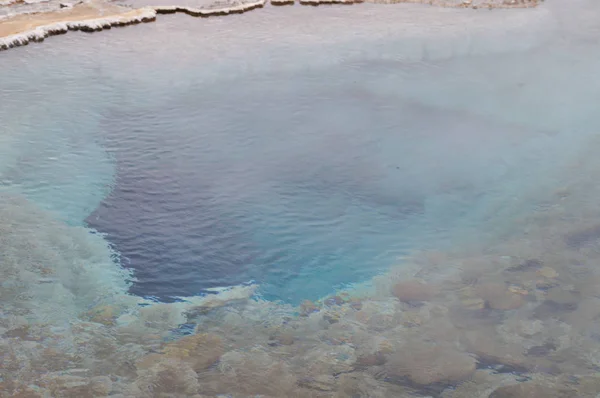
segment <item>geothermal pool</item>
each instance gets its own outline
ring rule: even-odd
[[[376,37],[330,44],[322,27],[307,27],[294,47],[289,47],[296,32],[273,32],[268,21],[280,23],[309,17],[310,9],[269,9],[259,15],[199,21],[174,16],[146,26],[89,37],[77,35],[50,39],[48,43],[3,54],[2,120],[8,121],[3,169],[3,186],[21,193],[73,225],[81,225],[102,233],[120,257],[120,264],[135,271],[132,293],[168,301],[176,297],[202,294],[205,289],[256,282],[266,298],[297,304],[304,299],[314,300],[354,283],[365,281],[395,265],[411,250],[448,247],[461,240],[478,239],[499,226],[489,221],[523,193],[552,183],[553,170],[584,135],[569,131],[576,125],[551,122],[550,118],[564,118],[570,109],[553,110],[564,102],[561,81],[575,80],[561,73],[565,48],[544,46],[551,20],[546,9],[526,10],[535,24],[529,31],[520,26],[525,10],[513,11],[514,27],[506,32],[487,31],[491,45],[481,40],[436,42],[431,33],[416,26],[411,37],[395,33],[379,38],[392,21],[383,19]],[[332,21],[352,11],[323,8],[322,19]],[[460,37],[461,31],[451,24],[437,28],[443,33]],[[200,44],[184,40],[187,31],[208,38]],[[172,44],[156,49],[153,43],[160,33]],[[381,17],[378,8],[366,6],[367,20]],[[584,57],[584,47],[569,49],[570,56]],[[255,20],[266,21],[242,34],[242,28]],[[593,104],[591,99],[576,108],[580,114]],[[581,65],[579,73],[593,72],[595,65]],[[552,82],[557,91],[539,98]],[[537,203],[529,203],[521,210],[527,211]],[[540,70],[540,62],[554,61]],[[596,95],[588,84],[584,91]]]
[[[214,288],[253,285],[262,310],[255,309],[254,317],[286,311],[306,300],[317,302],[340,291],[381,295],[382,280],[421,278],[449,289],[454,273],[475,272],[474,280],[500,280],[501,262],[510,257],[528,259],[512,271],[548,263],[568,278],[561,284],[576,287],[598,273],[592,265],[597,252],[596,183],[600,93],[600,31],[594,19],[600,12],[596,4],[580,0],[568,6],[551,0],[537,9],[479,12],[410,6],[395,14],[390,6],[269,8],[244,15],[201,20],[179,15],[161,17],[155,23],[89,35],[73,33],[0,54],[0,178],[5,234],[3,254],[7,313],[26,302],[30,322],[67,322],[103,302],[124,308],[144,298],[169,304],[215,292]],[[160,331],[213,323],[179,315]],[[414,253],[451,253],[453,260],[426,260],[414,261]],[[478,268],[479,261],[457,261],[461,257],[498,256],[504,260]],[[486,297],[485,310],[504,311],[507,320],[519,306],[490,304]],[[525,294],[532,312],[546,290]],[[126,309],[116,325],[137,325]],[[318,311],[305,303],[299,311],[307,316]],[[545,312],[567,309],[546,304]],[[553,254],[553,260],[531,260]],[[511,286],[524,277],[510,277]]]

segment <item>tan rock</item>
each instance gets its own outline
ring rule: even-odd
[[[152,353],[144,356],[140,358],[136,361],[136,368],[139,370],[146,370],[151,368],[157,364],[164,359],[168,358],[164,355],[156,353]]]
[[[518,294],[510,291],[504,284],[496,283],[488,283],[477,286],[476,291],[478,296],[485,301],[487,307],[500,310],[511,310],[516,309],[525,304],[525,301],[522,294]]]
[[[560,287],[555,287],[550,289],[547,293],[546,298],[548,300],[564,306],[576,306],[581,299],[581,297],[578,293],[567,290]]]
[[[281,345],[290,345],[294,344],[295,340],[294,334],[288,331],[279,331],[281,332],[277,332],[270,336],[270,344]]]
[[[136,363],[137,369],[149,369],[165,359],[178,359],[188,364],[197,372],[203,371],[216,363],[224,352],[224,344],[221,337],[211,334],[197,334],[195,335],[187,336],[164,346],[162,354],[153,353],[140,358]]]
[[[388,377],[407,378],[412,382],[421,385],[425,385],[443,382],[457,382],[467,378],[476,370],[476,362],[474,358],[468,354],[457,350],[453,348],[420,342],[409,342],[403,346],[401,350],[390,355],[389,359],[385,367]]]
[[[510,293],[519,295],[526,296],[529,294],[529,291],[525,288],[522,286],[513,284],[508,286],[508,290]]]
[[[46,376],[39,384],[49,390],[53,397],[75,398],[88,397],[93,397],[94,395],[93,391],[94,387],[90,379],[83,377],[68,375],[62,375],[52,374]]]
[[[550,267],[546,266],[545,266],[540,269],[536,271],[536,274],[542,277],[552,279],[557,278],[559,274],[556,270]]]
[[[467,331],[464,336],[464,342],[468,351],[478,356],[482,362],[486,362],[492,364],[500,364],[521,369],[525,367],[526,360],[524,348],[517,344],[504,341],[497,334],[494,329],[476,329],[478,330]]]
[[[308,316],[312,313],[320,311],[316,304],[309,300],[304,300],[300,305],[300,315],[303,316]]]
[[[321,374],[323,375],[317,375],[313,377],[304,378],[299,380],[298,384],[302,387],[308,388],[314,390],[328,392],[334,391],[336,388],[336,384],[337,382],[335,377],[331,375]]]
[[[218,367],[222,375],[218,389],[221,393],[236,396],[254,396],[259,395],[269,397],[293,397],[292,392],[298,391],[298,380],[291,372],[287,363],[271,356],[259,348],[254,348],[247,351],[230,351],[223,355]]]
[[[203,334],[199,334],[188,336],[167,345],[164,350],[165,355],[180,358],[191,364],[194,371],[201,371],[206,369],[218,361],[220,357],[224,352],[224,343],[221,337],[213,334]]]
[[[470,378],[453,389],[447,389],[441,394],[440,398],[488,398],[491,391],[492,391],[501,386],[515,383],[516,376],[509,373],[497,373],[490,369],[478,369]]]
[[[403,320],[402,324],[407,327],[417,327],[423,324],[423,319],[419,313],[411,311],[408,311],[403,314]]]
[[[381,352],[377,352],[375,353],[363,355],[357,358],[356,365],[363,367],[378,366],[385,364],[387,360],[386,356]]]
[[[109,326],[115,325],[115,321],[118,314],[118,307],[111,305],[100,305],[92,309],[85,314],[87,318],[92,322],[100,323]]]
[[[413,391],[401,386],[388,383],[382,380],[378,380],[369,374],[361,372],[345,373],[338,376],[338,387],[336,392],[334,393],[333,398],[369,397],[370,398],[410,398],[414,397]]]
[[[359,322],[366,325],[369,321],[371,317],[371,315],[368,311],[364,310],[359,310],[355,315],[355,319]]]
[[[361,310],[354,313],[354,319],[359,322],[367,326],[370,330],[381,331],[391,329],[400,324],[403,319],[403,315],[400,310],[402,306],[397,302],[393,301],[365,301]]]
[[[303,366],[311,375],[328,374],[332,375],[351,371],[354,367],[356,360],[356,354],[355,349],[348,345],[327,345],[323,344],[316,347],[306,353],[303,357]]]
[[[384,354],[389,354],[393,352],[394,350],[394,345],[390,340],[386,339],[380,341],[378,345],[379,351],[383,353]]]
[[[467,309],[476,310],[480,310],[485,308],[485,302],[483,299],[479,298],[466,298],[468,299],[463,299],[460,301],[463,307]]]
[[[198,393],[200,388],[197,378],[196,372],[187,364],[177,359],[164,359],[164,358],[150,369],[139,372],[139,376],[132,388],[131,394],[136,397],[160,397],[173,396],[177,394],[182,394],[186,396],[192,395]]]
[[[501,387],[495,390],[488,398],[571,398],[577,396],[576,391],[567,388],[554,386],[547,386],[533,382],[528,382],[506,386]]]
[[[600,375],[587,375],[589,376],[584,376],[580,378],[578,382],[577,389],[580,395],[587,397],[588,396],[592,397],[596,397],[599,392],[600,394]]]
[[[402,302],[418,302],[431,300],[435,294],[435,289],[430,285],[414,280],[409,281],[403,281],[396,284],[392,287],[392,294]]]
[[[92,377],[90,381],[90,389],[94,396],[108,396],[112,388],[112,382],[109,376],[98,376],[96,377]]]
[[[27,386],[23,386],[18,388],[9,393],[11,398],[43,398],[44,396],[43,392],[39,391],[36,391],[31,388]],[[8,395],[2,395],[2,393],[8,393],[9,389],[4,388],[1,382],[0,384],[0,396],[10,396]]]

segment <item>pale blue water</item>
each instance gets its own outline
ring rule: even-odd
[[[0,83],[0,118],[4,126],[1,174],[4,189],[23,194],[71,225],[85,225],[102,233],[120,255],[121,265],[134,269],[133,293],[168,301],[174,297],[200,294],[208,288],[257,281],[265,298],[297,303],[304,299],[316,299],[346,285],[370,279],[416,248],[444,248],[491,239],[511,227],[511,218],[534,211],[544,204],[544,191],[556,188],[555,172],[600,125],[594,108],[600,101],[600,54],[594,44],[576,40],[542,47],[555,32],[542,13],[528,32],[490,33],[489,41],[473,38],[466,46],[460,37],[445,43],[390,33],[384,38],[340,39],[338,46],[317,47],[298,32],[257,45],[272,28],[243,31],[262,17],[250,14],[230,21],[238,27],[225,29],[224,20],[195,20],[181,16],[164,18],[154,24],[89,36],[68,35],[37,45],[0,54],[4,74]],[[315,11],[265,10],[262,16],[272,20]],[[207,38],[202,44],[181,37],[185,32]],[[374,8],[366,8],[374,19],[380,16]]]

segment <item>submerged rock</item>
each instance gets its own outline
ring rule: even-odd
[[[483,369],[479,369],[467,380],[456,387],[452,387],[447,389],[441,394],[441,398],[489,398],[491,392],[498,388],[507,385],[516,383],[516,376],[508,373],[499,373],[491,370]]]
[[[398,380],[406,378],[414,384],[424,386],[439,383],[447,383],[451,384],[456,383],[469,377],[476,370],[476,361],[471,355],[457,350],[453,348],[420,342],[408,342],[398,351],[390,355],[389,360],[385,366],[388,377]]]
[[[558,287],[555,287],[547,291],[546,299],[557,304],[566,308],[569,307],[576,307],[581,300],[581,295],[577,292],[575,292]]]
[[[112,389],[112,382],[108,376],[100,376],[91,378],[57,373],[46,374],[38,384],[44,388],[54,397],[74,398],[91,397],[101,397],[108,396]],[[25,397],[29,395],[21,395]]]
[[[272,345],[290,345],[294,344],[295,340],[295,338],[292,332],[288,331],[278,331],[270,336],[269,339],[269,344]]]
[[[113,305],[100,305],[92,309],[83,315],[92,322],[100,323],[107,326],[111,326],[115,324],[115,321],[118,315],[119,308]]]
[[[319,307],[316,304],[309,300],[304,300],[300,305],[300,315],[303,316],[308,316],[311,314],[319,311]]]
[[[187,336],[166,345],[165,345],[161,354],[156,353],[147,355],[138,360],[136,364],[137,368],[142,370],[149,369],[164,361],[178,360],[189,365],[195,372],[201,372],[216,363],[224,352],[224,344],[221,337],[211,334],[198,334]]]
[[[485,301],[487,307],[492,309],[503,310],[511,310],[516,309],[525,304],[525,301],[523,295],[510,289],[502,283],[488,283],[477,286],[476,291],[478,296]]]
[[[297,379],[292,373],[288,364],[270,355],[261,348],[257,347],[246,351],[238,350],[229,352],[223,355],[218,366],[219,376],[216,388],[220,394],[241,394],[233,396],[253,396],[258,395],[272,397],[292,397],[298,388]]]
[[[477,356],[483,364],[495,365],[499,364],[507,366],[514,369],[525,369],[526,360],[524,347],[518,344],[504,341],[493,329],[480,329],[476,330],[468,331],[464,334],[467,350]]]
[[[303,387],[314,390],[326,392],[330,392],[336,390],[336,386],[337,382],[336,378],[332,375],[327,375],[323,374],[321,375],[317,375],[313,377],[309,377],[303,378],[298,381],[298,384]]]
[[[392,294],[401,301],[407,303],[429,301],[435,296],[436,291],[432,286],[415,280],[410,281],[405,281],[395,284],[392,288]]]
[[[368,328],[368,329],[381,332],[393,328],[401,323],[403,319],[402,308],[401,304],[394,300],[367,300],[363,302],[362,309],[354,313],[354,319]]]
[[[523,383],[500,387],[493,392],[488,398],[571,398],[577,396],[577,392],[572,389],[556,386],[548,386],[533,382],[527,382]]]
[[[374,353],[370,354],[363,355],[357,358],[356,365],[360,367],[364,367],[379,366],[384,365],[387,361],[386,355],[382,352],[379,351]]]
[[[553,268],[546,266],[543,267],[536,271],[536,274],[542,277],[550,279],[554,279],[558,277],[559,275],[557,271]]]
[[[332,398],[352,398],[356,397],[383,398],[415,398],[414,392],[401,386],[389,383],[379,380],[367,373],[357,372],[343,374],[338,377],[337,391]]]
[[[506,269],[507,271],[520,272],[525,271],[538,270],[544,267],[544,263],[541,260],[537,259],[529,259],[522,262],[517,265],[512,266]]]
[[[187,395],[187,396],[197,394],[200,388],[197,378],[197,374],[189,365],[182,361],[175,359],[163,359],[150,368],[139,372],[139,376],[130,390],[130,394],[137,398],[154,397],[167,397],[176,396],[176,394]]]
[[[299,363],[308,375],[314,376],[324,374],[335,375],[353,370],[357,359],[355,349],[348,345],[327,345],[323,344],[314,348],[301,357]]]

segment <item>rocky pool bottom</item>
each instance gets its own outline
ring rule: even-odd
[[[3,193],[1,199],[2,306],[0,351],[1,394],[7,397],[424,397],[596,397],[600,390],[600,275],[597,265],[600,258],[600,224],[591,183],[598,178],[599,162],[593,155],[600,146],[594,137],[561,176],[557,174],[555,190],[545,198],[545,209],[514,221],[496,242],[448,252],[418,252],[361,288],[339,292],[316,302],[305,301],[298,307],[255,299],[253,286],[233,288],[212,296],[171,304],[151,303],[126,294],[122,273],[98,292],[80,283],[90,279],[89,272],[104,272],[111,267],[103,262],[109,250],[101,238],[57,222],[23,198]]]

